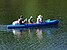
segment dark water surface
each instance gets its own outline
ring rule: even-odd
[[[0,50],[67,50],[67,0],[0,0]],[[36,17],[40,14],[43,16],[43,20],[50,19],[56,19],[60,21],[60,27],[46,28],[40,28],[34,29],[36,28],[28,29],[23,29],[22,31],[18,30],[8,30],[6,26],[8,25],[6,24],[11,24],[13,21],[18,19],[21,14],[23,14],[24,18],[30,18],[28,17],[32,15],[34,19],[34,21],[36,21]]]
[[[6,28],[7,27],[3,25],[6,30],[2,29],[1,28],[0,35],[0,50],[67,50],[67,32],[65,32],[65,31],[60,28],[62,27],[58,27],[44,28],[38,28],[34,29],[36,28],[32,28],[28,29],[30,28],[26,29],[22,29],[22,31],[18,29],[9,30]],[[3,28],[3,27],[2,26],[2,28]]]

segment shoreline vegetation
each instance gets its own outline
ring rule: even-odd
[[[16,0],[18,1],[14,0],[11,0],[7,2],[7,0],[6,1],[5,0],[1,1],[0,2],[0,24],[11,24],[13,21],[18,19],[20,15],[23,15],[25,19],[26,18],[30,18],[28,17],[32,15],[34,19],[35,22],[37,17],[40,13],[42,15],[44,20],[49,19],[57,19],[63,22],[65,22],[67,18],[66,15],[67,17],[67,11],[66,13],[67,9],[67,5],[66,7],[67,4],[65,0],[64,1],[58,0],[60,1],[54,0],[47,0],[49,1],[45,0],[41,1],[42,0],[31,0],[27,1],[21,0],[22,1]],[[30,1],[30,2],[29,3],[29,1]]]

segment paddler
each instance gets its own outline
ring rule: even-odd
[[[37,23],[36,21],[37,24],[42,23],[42,15],[39,15],[37,19]]]
[[[33,21],[33,17],[31,15],[28,21],[29,24],[33,24],[34,22]]]
[[[21,25],[25,23],[25,19],[24,21],[22,14],[18,20],[19,24]]]

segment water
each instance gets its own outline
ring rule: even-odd
[[[14,31],[14,28],[12,32],[12,30],[9,30],[5,27],[7,26],[2,25],[2,30],[0,32],[0,50],[67,50],[67,33],[63,30],[61,30],[61,27],[57,27],[43,28],[38,28],[34,29],[36,28],[32,28],[28,29],[30,28],[26,29],[22,29],[21,32],[19,29],[15,29]],[[6,29],[5,31],[3,30]],[[0,29],[1,29],[1,28],[0,27]]]
[[[0,0],[0,50],[67,50],[67,0],[9,0],[11,1],[7,0]],[[34,29],[36,28],[30,29],[23,29],[22,31],[18,30],[13,30],[15,31],[7,29],[6,25],[7,27],[7,25],[12,23],[14,21],[18,19],[21,14],[24,16],[24,19],[27,18],[32,15],[34,19],[34,22],[36,22],[36,19],[39,14],[40,14],[44,17],[43,18],[44,21],[48,19],[56,19],[60,21],[60,27],[56,28],[57,27],[53,28],[55,27],[51,28],[42,28]]]
[[[0,25],[0,31],[7,31],[7,25]]]

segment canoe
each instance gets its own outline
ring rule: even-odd
[[[7,25],[7,28],[10,29],[15,29],[26,28],[39,27],[45,27],[53,25],[56,25],[60,22],[57,20],[50,20],[52,21],[47,20],[47,21],[37,24],[38,23],[33,24],[29,24],[17,25]]]

